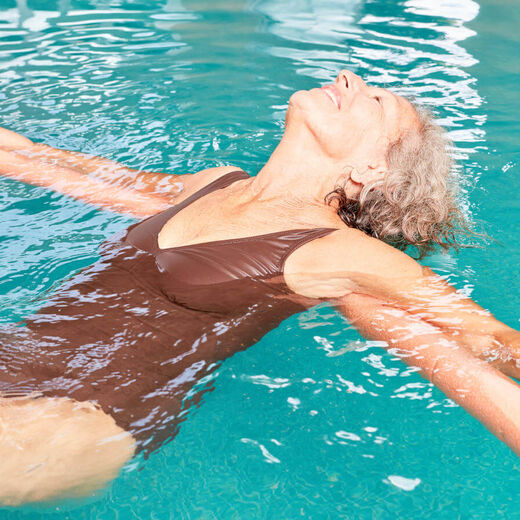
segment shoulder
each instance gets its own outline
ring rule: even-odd
[[[202,170],[193,174],[185,175],[182,178],[183,188],[180,194],[176,198],[176,202],[180,202],[219,178],[229,173],[237,171],[243,171],[242,169],[235,166],[219,166]]]
[[[407,276],[413,277],[422,275],[422,267],[411,257],[402,251],[378,239],[372,237],[359,230],[346,228],[333,233],[327,237],[331,240],[327,243],[315,245],[322,248],[322,253],[327,252],[331,258],[329,262],[335,267],[342,267],[354,271],[381,276],[389,278]]]
[[[290,255],[285,264],[284,275],[289,286],[294,291],[308,296],[321,298],[336,297],[358,290],[366,289],[382,280],[386,281],[419,278],[423,275],[423,267],[412,258],[403,252],[379,240],[369,236],[359,230],[345,227],[337,230],[322,238],[309,242]]]

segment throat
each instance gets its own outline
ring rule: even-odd
[[[341,227],[341,222],[333,208],[315,200],[305,200],[297,196],[284,196],[279,195],[266,199],[256,197],[250,180],[247,185],[237,185],[208,194],[203,199],[199,199],[184,207],[170,217],[159,232],[157,238],[157,246],[161,249],[170,249],[205,243],[234,240],[297,229],[311,229],[319,227]]]

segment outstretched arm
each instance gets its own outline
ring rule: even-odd
[[[284,274],[287,283],[296,292],[305,296],[327,298],[335,302],[338,308],[365,337],[386,342],[391,352],[407,363],[420,369],[423,375],[480,421],[520,456],[520,386],[507,376],[520,377],[520,333],[497,320],[487,311],[457,291],[429,269],[425,269],[405,254],[357,230],[348,229],[339,231],[301,247],[286,260]]]
[[[102,207],[139,217],[147,216],[164,209],[181,190],[182,186],[178,176],[161,173],[154,173],[130,169],[116,162],[90,155],[53,148],[45,144],[35,143],[15,132],[0,128],[0,174],[31,184],[50,188],[62,193]]]
[[[358,273],[351,276],[356,285],[355,291],[370,295],[404,310],[408,313],[442,330],[445,334],[480,358],[485,359],[507,375],[520,379],[520,332],[508,326],[495,318],[492,313],[478,305],[470,298],[459,292],[429,268],[421,268],[421,275],[417,277],[371,277]]]
[[[520,332],[497,320],[492,314],[458,291],[428,268],[424,268],[407,255],[380,241],[366,236],[360,231],[352,229],[333,233],[327,237],[303,247],[290,257],[286,263],[286,277],[294,290],[306,296],[315,296],[333,299],[351,293],[370,296],[407,313],[434,327],[479,358],[487,361],[510,377],[520,379]],[[290,275],[291,268],[296,273],[305,273],[305,275]]]
[[[152,215],[180,201],[216,178],[238,168],[230,167],[219,167],[207,169],[192,175],[177,175],[131,169],[114,161],[86,154],[53,148],[47,145],[33,142],[17,133],[0,128],[0,174],[26,183],[49,188],[61,193],[101,207],[140,218]]]
[[[468,351],[438,328],[403,310],[387,304],[373,297],[352,293],[338,300],[338,308],[366,338],[385,341],[393,355],[400,357],[405,363],[419,368],[422,374],[439,388],[451,399],[460,405],[481,422],[494,434],[520,456],[520,386],[487,363],[472,356]]]
[[[181,176],[172,174],[131,169],[117,162],[104,158],[88,154],[60,149],[41,143],[36,143],[21,135],[4,128],[0,128],[0,150],[17,154],[30,160],[44,164],[58,165],[76,171],[92,178],[134,190],[144,194],[168,197],[172,197],[179,192],[182,185]]]
[[[103,180],[87,176],[77,170],[26,156],[17,151],[8,151],[0,149],[0,174],[7,177],[38,186],[47,187],[65,195],[108,209],[139,218],[148,216],[158,212],[168,207],[167,201],[163,198],[142,193],[124,186],[113,185]]]

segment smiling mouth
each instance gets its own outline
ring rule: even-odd
[[[334,85],[327,85],[323,87],[321,87],[321,89],[331,100],[336,106],[339,110],[341,106],[341,97],[338,90],[337,89]]]

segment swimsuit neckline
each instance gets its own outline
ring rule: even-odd
[[[266,238],[278,235],[294,233],[298,233],[316,231],[314,232],[323,231],[339,231],[339,228],[334,228],[321,227],[317,228],[298,228],[278,231],[251,236],[216,240],[176,246],[164,248],[160,248],[157,240],[156,246],[159,253],[194,247],[198,247],[214,245],[220,245],[258,239]]]
[[[339,228],[329,228],[325,227],[313,228],[298,228],[267,233],[244,237],[214,240],[190,244],[161,248],[159,245],[159,236],[164,226],[172,217],[169,216],[165,223],[161,225],[159,230],[156,234],[155,239],[154,248],[158,253],[169,252],[191,248],[215,245],[215,246],[243,242],[250,240],[259,240],[285,234],[295,233],[316,232],[331,232],[339,230]],[[180,203],[174,206],[172,209],[176,207],[181,206],[174,215],[197,200],[216,190],[224,188],[237,180],[236,174],[247,177],[250,176],[242,170],[236,170],[223,175],[196,192]]]

